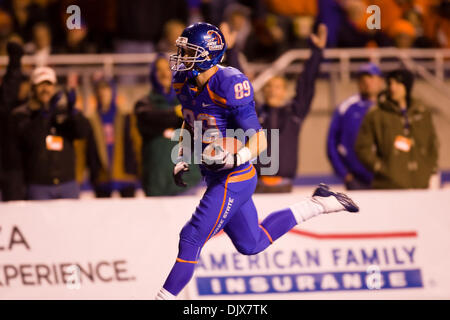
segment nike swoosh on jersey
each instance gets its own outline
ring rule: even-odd
[[[214,106],[214,104],[205,104],[203,101],[202,103],[202,107]]]

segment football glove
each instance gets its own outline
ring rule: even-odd
[[[208,170],[215,171],[219,171],[223,170],[232,169],[241,165],[246,162],[251,160],[251,151],[247,147],[241,148],[238,153],[233,154],[228,151],[223,149],[222,145],[214,145],[216,156],[211,156],[202,154],[202,163]]]
[[[180,187],[187,187],[187,184],[183,181],[182,177],[184,173],[189,171],[189,166],[186,162],[182,161],[178,161],[180,162],[177,162],[173,169],[173,176],[175,184]]]
[[[220,145],[216,145],[216,150],[217,156],[209,156],[202,153],[202,164],[209,170],[214,171],[218,171],[230,169],[235,168],[238,164],[237,154],[233,154],[223,149]]]

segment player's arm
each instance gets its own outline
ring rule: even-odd
[[[310,36],[311,44],[311,56],[304,64],[304,69],[297,80],[295,96],[293,100],[293,112],[299,117],[303,119],[307,116],[311,108],[312,102],[315,92],[315,84],[318,76],[321,63],[323,59],[323,50],[326,44],[327,38],[327,28],[324,24],[320,24],[318,30],[317,34],[313,34]]]
[[[221,163],[210,166],[210,170],[221,170],[233,168],[241,165],[260,155],[267,147],[267,139],[261,127],[255,108],[254,92],[251,83],[247,77],[236,69],[229,69],[225,78],[221,79],[221,83],[211,83],[211,88],[222,98],[223,106],[227,111],[227,121],[234,124],[236,128],[242,129],[247,139],[244,147],[239,150],[236,154],[226,153]]]
[[[215,162],[211,164],[204,163],[209,169],[214,171],[230,169],[237,167],[245,163],[250,161],[260,155],[267,147],[267,140],[264,132],[261,127],[257,117],[254,105],[254,100],[250,104],[233,107],[230,111],[230,118],[236,123],[238,128],[242,129],[248,139],[244,147],[239,150],[236,154],[225,152],[223,160],[219,163]]]
[[[237,153],[238,159],[237,165],[240,165],[257,157],[264,151],[267,149],[267,139],[265,133],[262,129],[259,123],[256,112],[253,106],[242,106],[243,109],[238,111],[239,116],[236,119],[236,121],[242,129],[246,132],[251,134],[248,138],[244,148],[243,148]]]
[[[183,121],[181,128],[179,140],[178,145],[178,152],[177,161],[173,169],[173,175],[174,181],[176,185],[181,187],[185,187],[188,185],[183,181],[182,177],[184,173],[189,171],[189,165],[184,161],[183,160],[183,131],[186,130],[186,123],[187,122]]]
[[[267,149],[267,139],[264,131],[260,130],[250,137],[245,146],[248,149],[250,153],[250,159],[248,160],[255,158],[261,154],[261,153]]]
[[[236,154],[226,154],[224,161],[225,165],[222,167],[219,166],[219,169],[227,169],[239,166],[259,156],[267,147],[267,140],[264,131],[260,130],[250,136],[244,147],[239,150]]]

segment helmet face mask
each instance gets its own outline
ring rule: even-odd
[[[173,54],[170,56],[171,68],[174,71],[191,71],[192,75],[196,76],[200,73],[209,69],[222,61],[224,53],[226,49],[226,45],[224,37],[220,30],[216,27],[207,23],[196,23],[186,28],[181,35],[176,41],[176,46],[179,48],[177,54]]]
[[[199,46],[192,44],[188,43],[188,39],[185,37],[179,37],[176,41],[176,45],[178,48],[177,54],[172,54],[170,57],[170,62],[174,64],[170,67],[174,71],[186,71],[190,70],[194,67],[195,63],[200,63],[209,60],[209,52],[205,49]]]

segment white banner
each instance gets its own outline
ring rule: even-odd
[[[225,234],[220,233],[208,242],[203,249],[194,277],[179,298],[199,299],[450,299],[450,211],[450,191],[438,191],[352,192],[352,196],[362,209],[360,214],[340,213],[317,217],[294,229],[258,255],[246,256],[239,254]],[[146,199],[70,200],[0,204],[0,299],[153,299],[168,274],[177,254],[178,234],[199,201],[198,197],[163,197]],[[285,195],[257,195],[253,197],[261,220],[271,212],[287,206],[308,195],[289,194]]]

